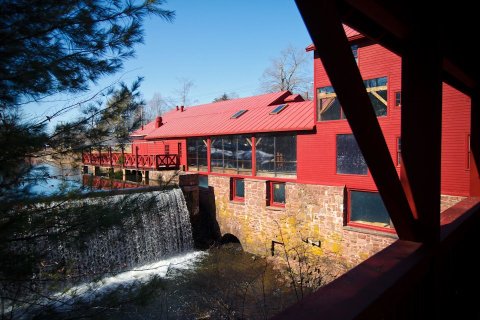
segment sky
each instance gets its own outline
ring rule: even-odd
[[[228,0],[170,0],[162,7],[175,11],[176,17],[173,22],[168,22],[158,17],[147,18],[144,25],[145,33],[144,43],[136,46],[136,57],[125,62],[123,70],[115,75],[104,78],[91,88],[93,92],[119,80],[130,84],[139,76],[145,77],[140,89],[146,102],[156,93],[166,97],[173,97],[180,84],[179,79],[188,79],[194,82],[190,95],[191,104],[208,103],[224,93],[234,93],[241,97],[259,94],[260,79],[264,70],[270,65],[272,59],[278,57],[281,51],[289,45],[299,48],[305,48],[312,42],[293,0],[244,0],[240,1]],[[65,98],[56,98],[54,102],[29,105],[24,109],[28,114],[43,117],[66,105],[70,104],[72,100]],[[74,111],[59,117],[58,121],[64,121],[77,115]],[[313,57],[310,69],[313,75]]]

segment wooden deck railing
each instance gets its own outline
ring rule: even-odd
[[[174,154],[144,155],[114,152],[96,153],[84,152],[82,155],[82,163],[86,165],[90,165],[110,167],[120,167],[130,169],[147,169],[156,170],[164,168],[170,169],[179,168],[179,160],[178,155]]]
[[[439,243],[431,245],[399,240],[335,280],[276,316],[273,319],[413,319],[480,319],[480,310],[478,306],[478,292],[480,288],[480,263],[476,256],[480,243],[480,198],[468,198],[442,213],[441,218],[441,237]]]

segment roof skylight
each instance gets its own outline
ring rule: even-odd
[[[289,104],[282,104],[278,106],[273,109],[270,113],[272,115],[278,114],[279,113],[285,109],[288,105]]]
[[[243,114],[247,112],[247,110],[240,110],[238,111],[230,117],[232,118],[230,119],[236,119],[243,115]]]

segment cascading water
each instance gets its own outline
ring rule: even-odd
[[[153,262],[174,254],[193,249],[193,243],[192,232],[189,215],[183,194],[179,188],[167,191],[159,191],[129,195],[128,204],[121,207],[127,212],[118,224],[112,226],[106,230],[99,230],[83,240],[80,244],[72,241],[48,244],[47,253],[48,261],[65,264],[72,278],[79,278],[83,281],[89,280],[100,274],[115,273],[141,265]],[[124,195],[99,199],[89,200],[93,202],[103,201],[107,202],[126,200]]]

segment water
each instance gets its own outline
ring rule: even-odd
[[[292,289],[285,285],[284,279],[265,259],[243,252],[239,244],[230,244],[220,247],[212,248],[207,251],[193,251],[147,265],[141,266],[133,270],[73,288],[67,292],[59,294],[55,310],[48,313],[41,314],[38,318],[66,318],[89,317],[100,319],[266,319],[279,312],[296,301]]]
[[[55,270],[68,268],[68,277],[88,279],[89,275],[96,275],[108,273],[115,273],[159,260],[164,257],[193,249],[194,246],[189,215],[183,194],[180,188],[166,191],[157,191],[135,194],[83,200],[76,202],[73,206],[83,206],[91,202],[108,207],[110,203],[117,203],[111,210],[120,210],[124,212],[122,219],[110,226],[101,228],[89,235],[80,237],[78,242],[67,238],[59,241],[49,241],[39,244],[42,246],[41,250],[47,252],[45,259],[47,265],[54,266]],[[41,272],[49,274],[52,268],[44,268]]]
[[[111,206],[123,216],[120,222],[95,225],[95,231],[86,235],[81,232],[72,234],[72,239],[50,237],[45,240],[39,240],[32,246],[45,253],[33,279],[34,287],[40,294],[30,299],[35,303],[29,306],[24,304],[12,306],[19,318],[59,319],[81,317],[127,319],[228,319],[233,318],[266,319],[296,301],[292,289],[286,285],[284,276],[279,274],[267,260],[243,252],[239,244],[195,252],[189,215],[181,189],[82,200],[76,200],[68,205],[53,203],[52,207],[80,209],[94,205]],[[62,177],[63,170],[50,166],[48,170],[52,177],[43,184],[31,189],[38,194],[50,194],[79,189],[81,177],[78,171],[71,171]],[[60,226],[64,222],[61,214],[55,213],[55,218]],[[98,213],[98,219],[109,220],[110,216]],[[76,214],[90,217],[91,212],[81,212]],[[54,227],[46,232],[57,232]]]
[[[82,179],[79,167],[68,165],[62,165],[51,163],[43,163],[35,166],[30,174],[28,175],[26,180],[22,187],[26,188],[31,196],[49,196],[55,194],[62,194],[74,191],[80,191],[82,186]]]
[[[33,170],[27,177],[21,188],[25,190],[28,197],[40,197],[56,195],[63,195],[71,193],[85,193],[95,191],[136,188],[150,186],[159,186],[161,182],[154,180],[142,181],[140,176],[140,182],[135,175],[127,176],[125,181],[120,175],[120,179],[108,177],[106,173],[103,173],[103,176],[95,176],[91,174],[82,174],[80,165],[64,165],[53,163],[42,163],[34,166]]]

